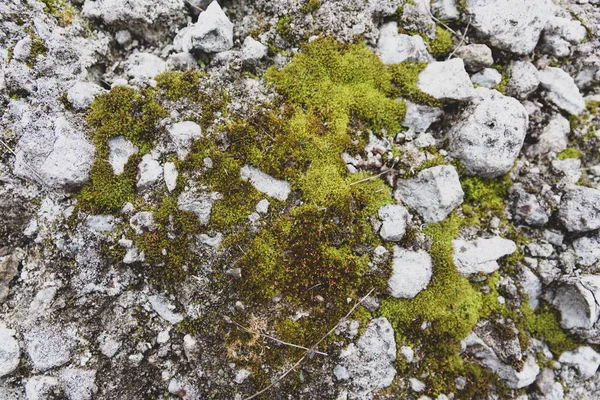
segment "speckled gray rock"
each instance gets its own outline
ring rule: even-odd
[[[242,60],[247,63],[254,63],[264,58],[268,55],[268,47],[256,40],[250,36],[247,36],[243,43],[242,50]]]
[[[523,189],[521,184],[514,184],[509,190],[510,197],[512,201],[512,208],[515,219],[522,220],[526,223],[533,226],[543,226],[549,221],[550,212],[540,204],[540,201],[536,195],[529,193]]]
[[[8,329],[4,324],[0,322],[0,378],[9,375],[15,371],[19,364],[20,360],[20,348],[17,340],[15,337],[16,332],[12,329]]]
[[[496,70],[492,68],[485,68],[477,73],[471,76],[471,80],[474,85],[478,85],[487,88],[492,88],[500,83],[502,79],[502,75]]]
[[[142,81],[151,79],[164,72],[167,70],[167,65],[166,61],[155,55],[150,53],[134,53],[126,60],[124,68],[126,74],[133,79]]]
[[[221,199],[222,195],[216,192],[208,193],[200,189],[192,188],[188,188],[179,195],[178,200],[178,208],[183,211],[191,211],[198,217],[202,225],[207,225],[210,221],[210,216],[213,204],[217,200]]]
[[[45,326],[37,325],[23,332],[27,352],[35,368],[40,371],[44,371],[64,364],[69,362],[73,345],[72,340],[67,337],[65,333],[57,328]]]
[[[559,153],[566,149],[569,143],[568,135],[571,130],[569,121],[560,114],[554,114],[538,138],[538,142],[529,147],[527,151],[528,155],[535,156],[552,152]]]
[[[356,343],[352,343],[341,352],[341,366],[346,368],[349,376],[349,390],[352,398],[368,399],[372,397],[373,393],[380,389],[391,385],[396,374],[394,365],[396,358],[396,346],[393,328],[386,318],[380,317],[369,322],[364,332]]]
[[[402,123],[403,126],[416,133],[421,133],[426,131],[432,124],[441,120],[444,114],[443,110],[437,107],[433,107],[414,103],[408,100],[405,100],[407,110],[404,121]]]
[[[385,64],[391,64],[400,63],[405,61],[422,62],[430,62],[434,60],[427,50],[425,43],[422,37],[418,35],[412,35],[400,34],[398,31],[398,26],[396,22],[392,21],[387,23],[380,28],[380,35],[377,44],[376,53]]]
[[[423,250],[415,251],[406,250],[394,245],[394,251],[392,268],[393,268],[392,274],[388,282],[388,291],[394,297],[411,299],[427,287],[431,280],[433,272],[433,267],[432,260],[429,254]]]
[[[490,67],[493,65],[494,61],[491,49],[486,44],[472,44],[459,47],[455,52],[455,56],[463,59],[466,69],[471,72],[476,72],[481,70],[481,69]]]
[[[515,99],[505,96],[494,90],[478,88],[474,90],[476,95],[472,103],[465,108],[455,124],[451,127],[448,134],[449,144],[448,148],[451,155],[459,159],[465,166],[468,173],[489,178],[497,177],[506,173],[511,169],[523,145],[528,125],[528,115],[524,107]]]
[[[58,379],[60,386],[69,400],[91,400],[95,389],[96,370],[88,370],[76,368],[67,368],[59,372]]]
[[[285,181],[276,179],[254,167],[249,165],[246,165],[241,168],[240,173],[242,179],[249,182],[254,186],[256,190],[275,198],[281,201],[285,201],[291,192],[291,187],[289,183]]]
[[[582,346],[574,350],[565,352],[559,356],[559,363],[567,364],[577,369],[579,375],[579,379],[584,380],[592,378],[595,374],[600,364],[600,354],[590,347],[588,346]]]
[[[479,238],[473,241],[467,241],[459,239],[452,241],[453,250],[453,259],[456,265],[458,272],[462,275],[468,277],[478,274],[491,274],[499,268],[497,260],[502,257],[514,253],[517,249],[514,242],[497,236],[489,239],[485,239]]]
[[[549,36],[557,36],[571,44],[576,45],[582,42],[585,38],[587,34],[586,28],[582,24],[581,22],[575,19],[571,19],[557,16],[553,16],[548,19],[543,31],[544,35]]]
[[[148,296],[148,300],[153,310],[164,319],[172,324],[177,324],[182,321],[184,317],[180,314],[175,312],[175,306],[170,303],[167,299],[160,295],[154,295],[152,296]]]
[[[461,58],[456,58],[442,62],[434,62],[428,65],[419,75],[417,85],[420,90],[432,96],[437,99],[443,100],[466,101],[472,99],[474,95],[473,86],[469,76],[465,70],[463,62]]]
[[[587,266],[591,266],[597,262],[600,258],[600,234],[596,234],[592,236],[585,236],[578,238],[573,241],[573,247],[578,258],[578,262],[582,265]]]
[[[163,166],[163,175],[167,188],[169,192],[173,192],[177,186],[178,172],[174,163],[172,162],[166,162]]]
[[[594,230],[600,228],[600,190],[581,186],[572,185],[566,189],[560,203],[558,216],[560,221],[569,232],[584,232]]]
[[[456,207],[462,203],[464,195],[456,169],[452,166],[443,165],[422,170],[416,178],[400,180],[398,181],[394,195],[397,200],[401,201],[411,209],[415,210],[427,222],[439,222],[445,219]]]
[[[181,30],[178,34],[173,43],[176,50],[185,52],[198,51],[209,53],[216,53],[230,50],[233,46],[233,25],[216,1],[213,1],[199,16],[196,23]]]
[[[190,146],[192,145],[193,141],[202,137],[202,131],[200,126],[196,123],[192,121],[183,121],[168,126],[167,131],[176,148],[177,155],[180,160],[184,160],[190,150]]]
[[[157,226],[154,220],[153,216],[153,212],[149,211],[143,211],[137,213],[130,218],[129,222],[130,226],[134,231],[136,235],[140,235],[146,232],[150,232],[156,230]]]
[[[552,303],[559,311],[561,315],[561,326],[565,329],[589,329],[593,327],[600,315],[600,304],[598,304],[600,297],[600,276],[594,275],[583,275],[576,278],[571,278],[561,283],[556,290],[553,298]]]
[[[552,2],[548,0],[532,0],[528,1],[514,0],[466,0],[466,6],[472,14],[471,25],[475,32],[491,45],[496,48],[518,54],[530,54],[536,46],[542,31],[553,12]]]
[[[124,168],[130,157],[138,153],[139,148],[122,136],[118,136],[109,139],[107,143],[109,150],[109,154],[108,161],[111,165],[115,175],[119,175],[124,172]]]
[[[88,108],[92,103],[97,95],[105,92],[105,90],[100,86],[90,82],[85,82],[79,81],[74,84],[67,92],[67,99],[73,108],[78,110],[82,110]]]
[[[43,376],[34,376],[28,379],[25,385],[25,392],[28,400],[44,400],[48,399],[52,392],[58,387],[59,383],[55,377],[42,375]]]
[[[152,154],[145,154],[142,159],[138,166],[137,171],[136,182],[136,186],[141,189],[145,189],[151,186],[161,178],[163,170],[159,162],[153,158]]]
[[[379,233],[383,240],[392,241],[400,241],[405,233],[407,225],[410,221],[411,217],[407,210],[403,206],[389,204],[382,207],[378,210],[378,216],[382,221],[382,225]]]
[[[573,115],[580,115],[585,109],[585,102],[573,78],[560,68],[552,67],[546,67],[545,69],[538,71],[538,75],[542,88],[546,89],[545,97],[551,102],[561,109]]]
[[[438,18],[444,21],[451,21],[456,20],[460,17],[460,13],[455,0],[433,0],[431,3],[431,10],[434,15]]]
[[[516,97],[524,98],[535,91],[538,87],[540,82],[539,80],[537,68],[530,62],[524,61],[511,61],[508,71],[510,77],[506,89],[506,93],[511,96]]]

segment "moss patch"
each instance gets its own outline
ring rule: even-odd
[[[560,326],[558,312],[545,302],[540,304],[538,308],[534,311],[530,308],[527,302],[523,302],[522,311],[527,320],[527,327],[533,336],[548,343],[551,351],[557,356],[566,351],[570,351],[579,346],[576,340],[563,331]]]
[[[428,47],[429,51],[435,58],[439,58],[447,56],[452,50],[453,46],[453,41],[451,32],[438,25],[436,27],[436,36],[435,40],[430,40],[427,36],[423,35],[422,36],[426,43]]]
[[[581,158],[581,152],[579,149],[572,147],[567,147],[565,150],[557,154],[557,158],[561,160],[572,158],[576,158],[577,159]]]
[[[32,40],[30,53],[25,61],[26,65],[30,67],[30,68],[34,68],[37,62],[37,58],[39,55],[44,56],[48,53],[48,49],[45,44],[44,40],[32,34],[31,37]]]
[[[432,96],[421,91],[417,88],[418,75],[427,67],[426,63],[403,62],[403,63],[391,65],[389,68],[390,73],[392,76],[392,82],[394,89],[394,94],[401,97],[408,99],[416,103],[437,107],[441,107],[442,105],[441,101],[436,99]]]

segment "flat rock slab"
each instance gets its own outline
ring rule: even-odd
[[[431,257],[427,252],[422,250],[416,251],[410,251],[394,245],[393,271],[388,283],[388,291],[393,297],[410,299],[414,297],[428,286],[432,278],[433,270],[433,265]]]
[[[285,201],[291,192],[291,187],[289,183],[285,181],[277,179],[269,175],[250,165],[246,165],[240,169],[240,174],[242,179],[251,183],[255,189],[267,195],[275,198],[281,201]]]
[[[456,240],[452,241],[454,251],[453,258],[459,273],[466,277],[478,274],[491,274],[499,268],[497,260],[502,257],[514,253],[517,249],[516,245],[513,241],[498,237],[494,237],[489,239],[484,239],[480,238],[474,241]]]

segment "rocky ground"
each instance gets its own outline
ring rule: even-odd
[[[0,399],[510,399],[597,399],[600,395],[600,135],[600,1],[594,0],[71,0],[0,0]]]

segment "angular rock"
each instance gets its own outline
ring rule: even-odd
[[[124,138],[124,136],[116,136],[108,140],[107,143],[109,150],[109,155],[108,160],[111,165],[115,175],[119,175],[124,172],[124,168],[130,157],[138,153],[139,149],[129,141]]]
[[[484,68],[488,68],[493,65],[494,61],[491,49],[486,44],[470,44],[458,48],[455,53],[456,57],[463,59],[466,69],[471,72],[477,72]]]
[[[59,384],[58,380],[54,377],[42,375],[43,376],[34,376],[27,380],[25,387],[25,392],[28,400],[45,400],[49,398],[52,393]]]
[[[507,94],[514,97],[524,98],[535,91],[538,87],[540,82],[537,69],[531,62],[523,61],[511,61],[508,71],[510,77],[506,89]]]
[[[115,229],[115,218],[111,215],[91,215],[86,218],[85,222],[85,226],[91,230],[97,232],[109,232]]]
[[[377,390],[391,385],[396,374],[394,364],[396,357],[396,346],[393,328],[386,318],[380,317],[369,322],[364,332],[356,343],[352,343],[342,351],[340,356],[342,360],[340,365],[346,369],[349,376],[349,389],[353,398],[368,398]]]
[[[95,389],[96,370],[88,370],[76,368],[66,368],[61,371],[58,376],[58,379],[60,386],[69,400],[91,400]]]
[[[142,158],[142,160],[138,166],[137,170],[136,185],[138,188],[143,189],[147,188],[151,186],[157,181],[159,180],[162,175],[163,170],[159,162],[154,159],[151,154],[145,154]]]
[[[396,242],[401,240],[405,233],[407,224],[411,221],[411,217],[407,210],[403,206],[389,204],[382,207],[378,210],[379,217],[382,221],[382,225],[379,233],[383,240],[392,241]]]
[[[207,53],[216,53],[226,51],[233,47],[233,25],[216,1],[213,1],[199,16],[196,23],[181,30],[178,34],[174,41],[174,45],[177,50],[181,50],[185,52],[200,51]]]
[[[471,77],[471,80],[474,85],[478,85],[487,88],[492,88],[499,84],[502,80],[502,76],[497,70],[490,68],[486,68]]]
[[[127,75],[133,79],[138,80],[146,80],[151,79],[164,72],[167,70],[167,64],[163,59],[150,53],[133,53],[127,60],[124,68]]]
[[[166,162],[163,166],[163,174],[166,186],[169,192],[175,190],[177,184],[178,172],[174,163],[170,162]]]
[[[393,197],[401,201],[411,209],[416,210],[426,222],[439,222],[445,219],[456,207],[462,203],[464,195],[459,179],[458,174],[453,166],[442,165],[422,170],[416,178],[401,180],[397,181],[396,190]]]
[[[285,201],[291,192],[291,187],[289,183],[282,180],[278,180],[271,176],[250,165],[246,165],[241,168],[240,173],[242,180],[250,182],[254,188],[260,192],[277,199],[281,201]]]
[[[504,96],[497,91],[478,87],[475,91],[475,99],[463,111],[458,120],[450,129],[448,134],[450,154],[460,160],[465,166],[468,173],[488,178],[498,177],[508,172],[512,167],[523,145],[528,125],[528,115],[524,107],[515,99]]]
[[[154,295],[152,296],[148,296],[148,299],[153,310],[161,317],[165,320],[174,325],[179,323],[185,318],[180,314],[175,312],[175,306],[162,296],[158,295]]]
[[[560,58],[569,56],[570,52],[570,47],[569,42],[565,40],[558,36],[544,36],[540,43],[538,47],[543,54],[547,54],[555,57]]]
[[[538,138],[538,142],[530,147],[527,152],[530,156],[535,156],[549,153],[550,152],[559,153],[566,149],[569,143],[568,135],[571,129],[569,121],[560,114],[554,114]]]
[[[585,109],[585,102],[573,78],[560,68],[550,67],[546,67],[545,69],[538,71],[538,75],[542,88],[546,89],[545,97],[551,102],[561,109],[573,115],[580,115]]]
[[[470,11],[472,16],[471,25],[477,34],[484,38],[490,44],[498,49],[518,54],[530,54],[536,46],[542,31],[553,12],[552,3],[548,0],[532,0],[528,1],[514,0],[466,0],[466,6]]]
[[[388,291],[393,297],[410,299],[415,297],[416,295],[427,287],[431,280],[433,271],[432,259],[428,253],[422,250],[416,251],[406,250],[394,245],[393,271],[388,283]]]
[[[581,186],[570,185],[566,190],[561,200],[558,216],[560,221],[569,232],[584,232],[594,230],[600,228],[600,190]]]
[[[600,363],[600,354],[590,347],[588,346],[583,346],[574,350],[566,352],[560,355],[559,362],[561,363],[570,365],[577,369],[580,380],[586,380],[591,378],[595,375]]]
[[[519,276],[519,280],[524,291],[527,295],[529,300],[529,305],[534,311],[540,303],[538,299],[542,292],[542,285],[540,280],[535,273],[531,271],[528,267],[522,266]]]
[[[529,193],[523,189],[521,184],[514,184],[509,190],[510,197],[512,201],[512,208],[514,217],[524,221],[528,224],[534,226],[543,226],[548,222],[550,214],[539,202],[538,197],[536,195]]]
[[[217,200],[221,199],[223,197],[218,193],[207,193],[203,191],[190,188],[181,193],[178,198],[178,208],[182,211],[191,211],[199,218],[201,225],[207,225],[210,221],[210,216],[213,204]]]
[[[400,34],[398,31],[398,26],[396,22],[392,21],[383,25],[380,29],[380,35],[377,44],[376,53],[385,64],[394,64],[406,61],[421,62],[430,62],[434,60],[427,50],[425,43],[422,37],[418,35],[412,35]]]
[[[474,89],[468,74],[465,70],[463,62],[461,58],[455,58],[447,61],[430,63],[419,75],[417,85],[420,90],[430,95],[439,100],[467,101],[472,99],[474,95]]]
[[[3,323],[0,323],[0,378],[12,374],[17,368],[20,361],[20,347],[16,338],[15,337],[16,332],[12,329],[8,329]]]
[[[268,56],[268,47],[256,40],[249,35],[244,41],[242,48],[242,61],[249,63],[254,63]]]
[[[92,103],[97,95],[105,92],[105,90],[100,86],[90,82],[85,82],[79,81],[72,86],[67,92],[67,99],[73,108],[79,110],[83,110],[88,108]]]
[[[575,252],[578,258],[580,264],[586,266],[591,266],[597,262],[600,258],[600,235],[596,234],[596,235],[589,237],[584,236],[574,240],[573,245]]]
[[[147,211],[137,213],[130,218],[129,223],[131,227],[134,231],[136,235],[140,235],[146,232],[150,232],[156,230],[157,226],[153,218],[153,212]]]
[[[452,21],[456,20],[460,18],[460,13],[457,7],[455,0],[433,0],[431,3],[431,10],[433,14],[438,18],[444,21]]]
[[[558,177],[564,176],[560,181],[559,185],[565,184],[570,185],[576,184],[579,180],[582,174],[581,169],[581,160],[576,158],[572,158],[560,159],[557,158],[552,160],[551,165],[553,172],[556,172]]]
[[[502,257],[513,253],[518,249],[513,241],[497,236],[489,239],[485,239],[479,238],[474,241],[466,241],[459,239],[452,241],[454,251],[453,258],[459,273],[466,277],[478,274],[491,274],[499,268],[497,260]]]
[[[404,121],[402,123],[403,126],[416,133],[424,133],[432,124],[441,120],[444,114],[443,110],[437,107],[433,107],[414,103],[408,100],[405,100],[406,108],[406,113]]]
[[[561,315],[561,327],[565,329],[589,329],[593,327],[600,315],[600,306],[597,299],[600,299],[600,276],[594,275],[583,275],[577,278],[572,278],[564,282],[556,289],[552,303],[559,311]]]
[[[39,325],[31,328],[23,333],[26,346],[26,350],[35,368],[40,371],[43,371],[66,364],[70,360],[73,343],[61,330],[53,327],[39,326]]]
[[[196,123],[192,121],[185,121],[176,123],[167,127],[167,131],[176,147],[176,151],[179,159],[184,160],[190,150],[190,146],[192,145],[193,141],[202,137],[201,127]]]
[[[405,2],[402,6],[402,14],[400,17],[400,25],[408,32],[415,32],[423,34],[431,39],[434,39],[436,34],[436,25],[432,18],[430,7],[430,0],[414,0],[409,2]]]
[[[587,33],[586,28],[582,25],[580,21],[561,17],[554,16],[549,18],[543,31],[544,35],[551,36],[557,36],[563,39],[573,45],[576,45],[582,42],[586,37]]]

